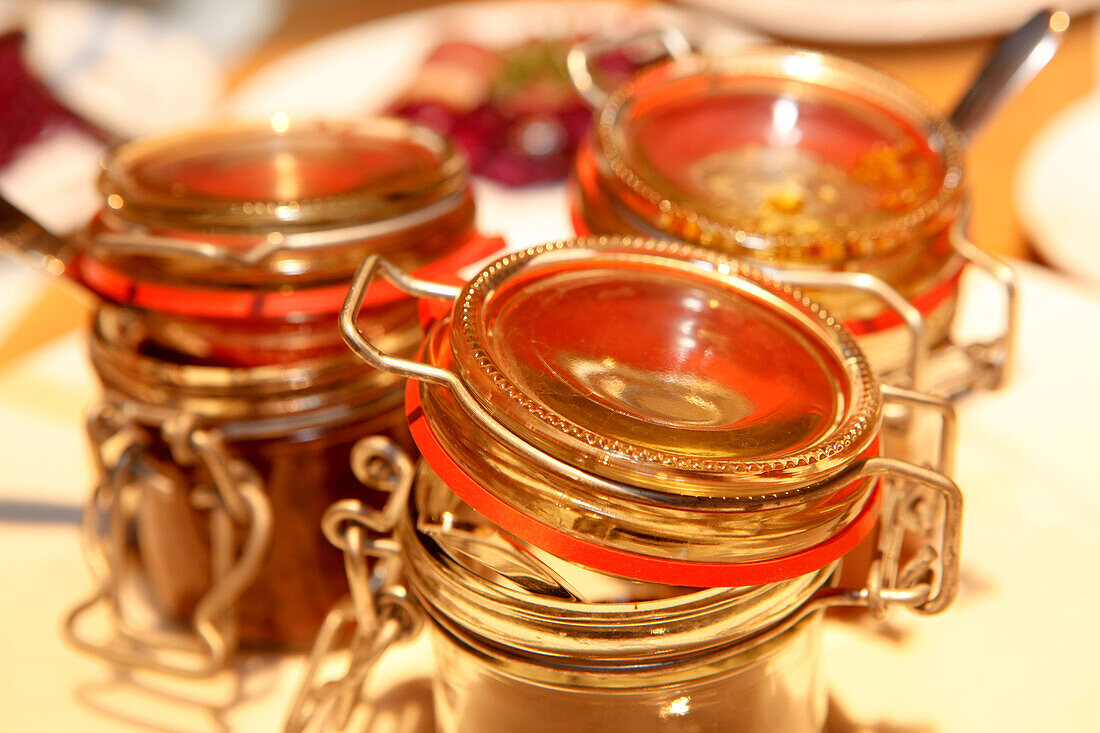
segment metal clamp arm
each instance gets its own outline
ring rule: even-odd
[[[347,298],[341,309],[338,320],[341,333],[345,342],[357,355],[374,368],[406,377],[454,388],[462,388],[456,375],[446,370],[426,364],[392,356],[383,352],[368,339],[359,328],[356,322],[364,300],[367,289],[378,275],[400,290],[413,296],[455,301],[461,292],[460,287],[421,280],[413,277],[378,255],[372,255],[363,261],[354,275]]]
[[[763,267],[762,271],[778,281],[801,287],[857,291],[869,294],[881,301],[901,318],[910,335],[911,347],[910,351],[907,383],[903,386],[915,389],[922,389],[929,348],[925,338],[925,326],[923,316],[917,308],[886,282],[868,273],[848,272],[816,271],[797,269],[780,269]]]
[[[956,413],[953,405],[948,399],[927,394],[899,388],[888,385],[881,385],[880,390],[885,402],[902,404],[912,408],[923,408],[930,409],[938,413],[941,419],[941,426],[936,457],[930,464],[940,473],[951,477],[954,473],[956,440]]]
[[[962,346],[974,368],[983,376],[977,381],[992,389],[1003,387],[1010,373],[1018,327],[1018,315],[1017,278],[1011,267],[1003,261],[974,244],[965,234],[967,216],[961,216],[952,227],[949,234],[952,246],[958,254],[978,271],[995,281],[1002,291],[1005,301],[1005,317],[1003,331],[989,342],[969,344]]]
[[[600,85],[592,73],[592,60],[602,54],[655,40],[671,58],[681,58],[691,54],[693,50],[690,43],[680,30],[670,27],[663,29],[616,39],[600,38],[575,44],[568,53],[566,59],[566,68],[573,86],[589,105],[596,109],[602,107],[609,97],[609,91]]]
[[[362,263],[355,275],[339,317],[339,325],[345,341],[352,350],[367,363],[375,368],[412,379],[440,385],[451,391],[467,413],[494,437],[537,465],[563,474],[596,490],[619,495],[636,495],[642,490],[590,474],[552,456],[537,447],[518,438],[489,414],[467,388],[458,374],[436,366],[397,357],[384,353],[363,334],[356,322],[367,288],[379,274],[397,288],[410,295],[454,300],[459,297],[462,288],[424,281],[413,277],[379,256],[371,256]]]
[[[91,256],[136,257],[196,260],[214,262],[227,267],[253,267],[264,263],[277,256],[315,248],[341,245],[389,235],[423,224],[459,207],[465,199],[466,193],[460,190],[423,208],[387,219],[337,228],[295,232],[272,232],[257,243],[246,247],[220,245],[213,242],[151,232],[147,228],[132,225],[102,232],[86,243]],[[0,207],[0,222],[4,219]]]
[[[892,495],[884,507],[879,547],[881,558],[873,564],[868,586],[867,602],[874,611],[880,611],[888,602],[903,602],[922,614],[936,614],[947,608],[957,595],[959,582],[959,552],[961,543],[962,495],[957,485],[950,479],[934,471],[895,459],[879,457],[866,460],[858,472],[863,476],[881,476],[898,480],[891,486]],[[938,539],[930,537],[924,548],[899,572],[897,568],[900,559],[901,541],[908,527],[915,524],[921,526],[928,523],[920,521],[920,505],[927,492],[940,499],[940,508],[933,513],[943,516]],[[912,522],[908,512],[914,513]]]

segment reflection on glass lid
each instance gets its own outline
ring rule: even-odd
[[[463,186],[465,165],[446,140],[430,132],[395,119],[372,118],[355,122],[310,122],[295,124],[277,114],[269,124],[215,127],[124,145],[106,159],[99,186],[110,210],[126,218],[186,228],[208,226],[239,228],[272,226],[284,231],[302,227],[341,226],[385,219],[419,208]]]
[[[614,94],[600,114],[599,141],[612,173],[643,202],[625,200],[653,224],[672,218],[695,230],[701,243],[718,236],[749,249],[799,245],[813,247],[835,239],[883,249],[892,245],[886,231],[903,232],[934,216],[957,194],[961,178],[961,153],[956,134],[930,104],[889,77],[828,56],[780,49],[764,49],[713,57],[696,57],[667,64],[644,74]]]
[[[506,258],[472,282],[458,303],[450,335],[456,363],[487,410],[516,434],[566,461],[603,475],[673,469],[701,473],[763,473],[814,464],[867,447],[876,427],[878,398],[866,364],[849,337],[829,316],[796,292],[699,250],[667,244],[625,241],[608,245],[582,241],[578,244],[547,245]]]

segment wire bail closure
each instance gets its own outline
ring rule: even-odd
[[[183,465],[203,465],[210,474],[213,486],[197,488],[189,497],[195,507],[210,511],[212,584],[198,602],[190,620],[188,633],[160,632],[135,628],[124,611],[128,534],[136,518],[136,507],[142,491],[170,493],[176,489],[168,478],[158,473],[148,460],[146,439],[137,425],[144,421],[140,404],[125,401],[119,404],[103,401],[90,410],[86,426],[93,445],[98,479],[81,525],[85,559],[93,576],[96,590],[67,613],[62,625],[63,637],[76,648],[113,663],[188,678],[204,678],[221,670],[238,645],[234,603],[255,579],[271,538],[273,516],[259,476],[247,462],[228,456],[219,430],[198,428],[189,418],[162,422],[162,432],[171,445],[174,458]],[[87,635],[84,619],[99,607],[107,612],[112,635],[105,640]],[[235,545],[235,527],[247,528],[246,538],[239,550]]]
[[[401,551],[392,534],[408,502],[414,474],[412,460],[397,446],[383,436],[370,436],[359,441],[352,453],[353,469],[366,487],[389,493],[382,509],[373,509],[352,498],[333,503],[322,517],[322,530],[329,541],[343,552],[350,593],[335,604],[318,633],[283,728],[286,733],[297,733],[321,718],[339,731],[347,729],[354,711],[363,698],[363,687],[374,664],[391,645],[417,636],[423,622],[422,615],[401,582]],[[347,658],[341,671],[326,676],[331,655],[342,650]],[[376,559],[373,569],[368,565],[368,557]]]
[[[610,95],[610,91],[601,85],[592,73],[592,60],[602,54],[635,46],[655,40],[669,57],[675,59],[683,58],[693,53],[694,49],[685,35],[677,27],[669,26],[661,29],[616,39],[595,39],[574,44],[566,55],[566,70],[575,89],[592,108],[599,109],[605,104]]]
[[[855,478],[884,478],[880,534],[864,588],[826,588],[766,631],[735,644],[730,653],[737,653],[776,638],[813,612],[835,606],[867,607],[879,619],[891,605],[901,605],[921,614],[939,614],[953,601],[958,591],[962,496],[956,484],[944,474],[954,470],[955,411],[948,400],[898,388],[882,386],[883,400],[912,409],[929,409],[941,415],[940,438],[929,468],[890,458],[874,457],[856,461],[851,468]],[[344,552],[351,594],[332,609],[318,636],[285,726],[286,733],[298,733],[321,719],[344,731],[356,706],[363,702],[365,681],[371,667],[391,644],[412,635],[423,620],[411,604],[407,591],[383,565],[400,563],[398,542],[390,535],[407,506],[413,471],[396,447],[371,444],[371,460],[402,481],[389,483],[393,492],[382,510],[369,510],[353,499],[335,503],[326,513],[323,524],[326,537]],[[451,389],[462,402],[473,401],[457,373],[383,353],[357,328],[355,320],[368,286],[379,275],[411,296],[455,301],[461,294],[460,288],[418,280],[379,257],[370,257],[358,269],[340,316],[341,330],[350,347],[372,366]],[[499,547],[491,548],[506,566],[501,574],[518,573],[526,584],[547,589],[565,599],[582,600],[578,592],[518,544],[502,554]],[[480,539],[444,522],[414,527],[451,551],[486,557]],[[528,453],[557,468],[559,464],[586,478],[593,485],[607,485],[624,492],[631,488],[586,473],[561,462],[527,444]],[[341,674],[321,682],[321,670],[328,656],[344,647],[348,658]],[[921,537],[921,548],[902,565],[902,542],[910,532]],[[368,573],[367,556],[383,559]],[[482,423],[488,416],[472,412],[473,418]],[[341,645],[340,638],[350,633],[351,640]],[[506,440],[523,443],[509,433]],[[483,423],[495,436],[498,431]]]

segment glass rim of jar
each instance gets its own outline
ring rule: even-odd
[[[617,88],[595,115],[595,134],[599,153],[605,160],[615,183],[646,204],[644,209],[624,201],[635,214],[656,227],[656,221],[670,221],[698,232],[689,241],[757,258],[776,257],[780,259],[803,260],[830,259],[838,251],[850,256],[887,253],[916,239],[913,233],[931,225],[939,229],[938,216],[952,217],[953,203],[963,195],[963,138],[934,104],[904,83],[883,72],[829,54],[788,47],[758,46],[724,52],[697,53],[654,65]],[[869,104],[888,105],[900,118],[915,122],[918,130],[927,131],[922,142],[943,163],[937,192],[915,208],[880,223],[827,232],[771,234],[742,228],[735,222],[708,215],[665,194],[637,173],[624,156],[623,113],[644,95],[687,78],[705,75],[805,83],[841,91]]]
[[[239,121],[200,126],[120,144],[104,156],[98,187],[110,214],[135,223],[172,230],[261,236],[266,232],[284,232],[305,229],[336,229],[357,224],[385,221],[424,207],[425,199],[438,200],[465,189],[468,171],[465,159],[449,140],[429,129],[398,118],[379,115],[350,119],[320,118],[282,119],[277,115],[267,122]],[[150,159],[190,151],[203,144],[232,150],[232,144],[262,136],[274,142],[301,133],[337,138],[343,136],[411,143],[436,158],[436,166],[432,173],[413,180],[413,185],[399,196],[384,190],[389,199],[368,187],[318,195],[284,195],[253,199],[242,197],[176,193],[153,190],[133,178],[133,167]]]
[[[839,558],[872,530],[883,490],[876,479],[861,475],[862,465],[879,454],[880,442],[874,442],[865,454],[851,459],[852,470],[808,486],[762,486],[751,496],[717,497],[661,493],[633,485],[602,481],[594,486],[588,473],[557,472],[531,464],[486,433],[471,427],[469,417],[457,428],[451,411],[430,399],[446,394],[441,390],[428,391],[410,380],[405,389],[411,434],[421,454],[427,482],[434,477],[497,526],[553,555],[614,575],[658,583],[713,587],[753,585],[787,579],[820,568]],[[600,531],[604,526],[614,526],[615,532]]]
[[[783,651],[792,640],[821,627],[824,611],[817,609],[797,613],[797,618],[776,631],[766,630],[757,638],[733,639],[724,644],[707,649],[691,650],[674,654],[617,660],[585,659],[578,656],[548,654],[496,644],[446,620],[432,617],[433,625],[444,639],[491,668],[493,675],[546,689],[570,693],[595,691],[602,695],[615,691],[648,691],[665,689],[689,682],[692,686],[722,679],[736,679],[743,671],[759,665]]]

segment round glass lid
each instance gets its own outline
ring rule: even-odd
[[[215,127],[123,145],[106,159],[99,186],[110,211],[131,221],[161,227],[239,232],[267,228],[284,232],[312,228],[347,226],[391,218],[420,208],[465,187],[465,163],[446,140],[431,132],[396,119],[370,118],[355,122],[292,122],[278,114],[267,124]]]
[[[782,50],[754,50],[722,57],[697,57],[657,67],[615,93],[599,116],[600,146],[616,178],[642,200],[631,202],[651,222],[670,217],[697,225],[701,241],[720,236],[749,249],[782,246],[804,246],[834,241],[886,247],[885,231],[904,232],[935,214],[957,192],[961,176],[961,154],[954,132],[929,104],[891,78],[853,64],[811,53]],[[772,242],[750,242],[752,235]]]
[[[675,475],[688,482],[717,474],[812,480],[848,461],[869,445],[878,426],[879,396],[867,365],[851,338],[834,319],[797,292],[716,255],[676,244],[622,240],[581,240],[538,247],[504,258],[470,282],[457,304],[450,337],[458,370],[484,407],[514,433],[564,461],[602,476],[630,482]]]

